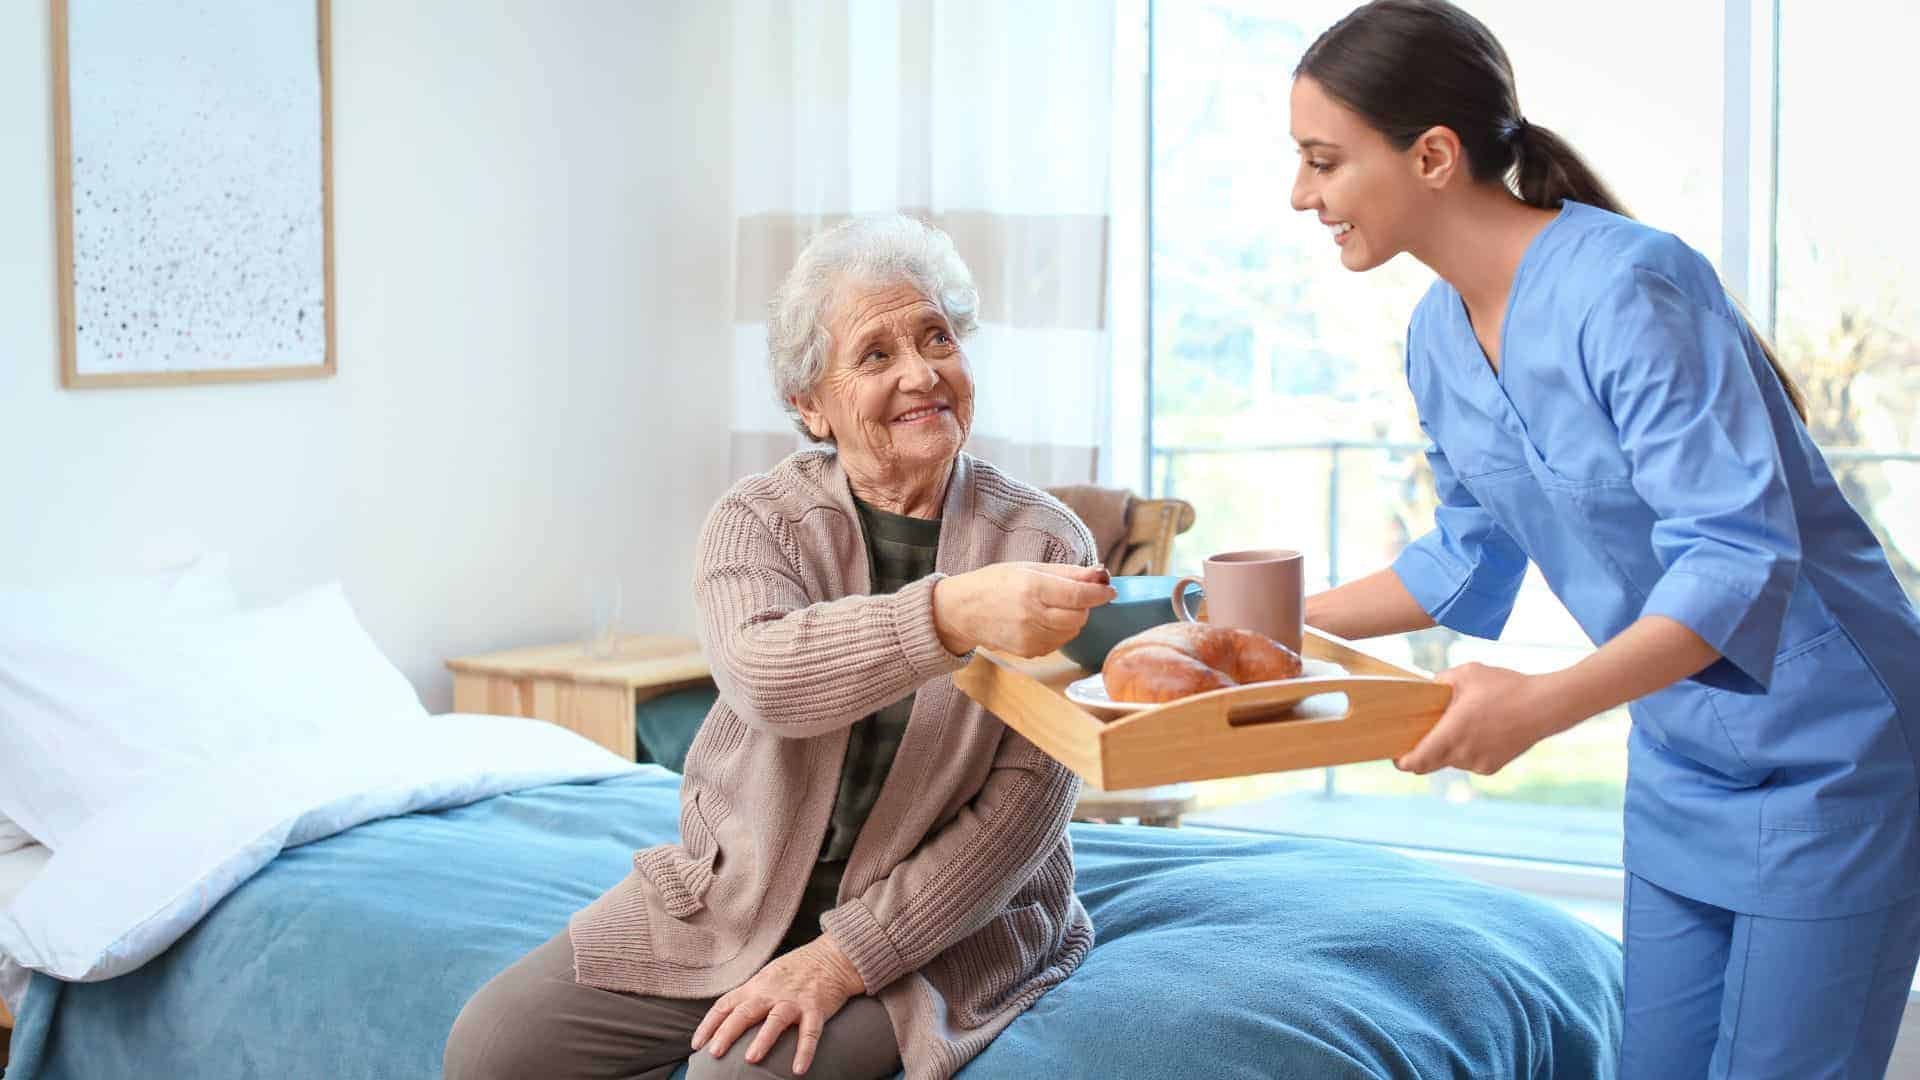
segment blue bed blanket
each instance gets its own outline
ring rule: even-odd
[[[1097,946],[1079,971],[1020,1018],[961,1075],[968,1078],[1351,1077],[1612,1077],[1621,1025],[1620,947],[1610,938],[1545,904],[1367,846],[1329,841],[1109,826],[1073,826],[1081,895],[1095,922]],[[595,783],[546,786],[449,810],[380,820],[283,853],[157,959],[129,974],[100,983],[64,984],[36,974],[20,1013],[7,1080],[111,1080],[118,1077],[437,1077],[446,1032],[464,1002],[483,982],[565,926],[569,915],[625,875],[632,850],[676,836],[678,778],[651,770]]]

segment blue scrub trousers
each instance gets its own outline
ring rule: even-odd
[[[1810,920],[1758,917],[1690,900],[1630,874],[1627,878],[1623,933],[1625,940],[1625,1021],[1621,1065],[1623,1080],[1654,1078],[1879,1078],[1885,1073],[1920,955],[1920,896],[1852,917]]]

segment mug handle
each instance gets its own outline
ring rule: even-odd
[[[1197,622],[1196,617],[1188,609],[1185,600],[1186,589],[1189,584],[1203,585],[1203,578],[1197,575],[1189,575],[1180,578],[1173,588],[1171,600],[1178,621]]]

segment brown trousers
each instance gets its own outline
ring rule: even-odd
[[[682,1061],[688,1061],[688,1080],[743,1078],[791,1080],[798,1028],[789,1027],[758,1065],[748,1064],[744,1055],[759,1030],[755,1026],[739,1037],[723,1059],[690,1051],[691,1037],[715,999],[672,999],[605,991],[576,983],[570,938],[564,931],[489,981],[467,1002],[452,1028],[444,1054],[444,1080],[536,1080],[591,1077],[667,1080]],[[806,1080],[872,1080],[893,1075],[900,1067],[896,1035],[883,1005],[864,994],[853,999],[826,1024]]]

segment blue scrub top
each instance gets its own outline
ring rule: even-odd
[[[1705,672],[1632,703],[1624,858],[1628,870],[1681,895],[1744,913],[1797,919],[1862,913],[1920,892],[1920,622],[1868,527],[1847,501],[1709,262],[1678,239],[1618,215],[1570,201],[1526,251],[1511,289],[1497,375],[1486,361],[1459,293],[1441,280],[1424,297],[1411,320],[1406,358],[1440,501],[1434,530],[1407,547],[1393,569],[1435,621],[1470,635],[1498,637],[1530,559],[1594,643],[1605,643],[1643,615],[1663,614],[1691,628],[1723,655]]]

